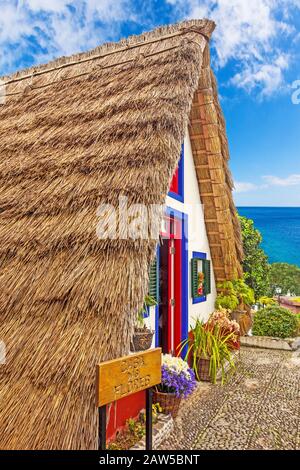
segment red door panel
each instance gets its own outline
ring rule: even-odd
[[[181,251],[181,221],[171,216],[168,222],[169,232],[163,234],[163,240],[160,252],[160,258],[161,268],[160,279],[161,285],[160,326],[161,330],[160,335],[163,352],[176,355],[178,346],[181,340],[181,288],[182,284],[181,267],[182,260]]]

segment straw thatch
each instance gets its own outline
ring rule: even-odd
[[[218,97],[216,81],[210,66],[209,46],[204,51],[202,68],[198,88],[194,96],[191,113],[189,131],[196,171],[202,203],[204,207],[204,214],[216,280],[221,281],[234,279],[242,275],[241,263],[243,254],[240,225],[237,216],[232,195],[233,183],[228,164],[229,157],[228,144],[226,136],[225,122],[219,102]]]
[[[93,449],[97,447],[97,411],[95,407],[95,365],[102,360],[127,353],[137,308],[141,305],[147,286],[147,269],[154,253],[158,232],[153,240],[99,240],[96,235],[97,208],[102,202],[116,204],[120,194],[127,195],[130,203],[163,203],[180,154],[181,143],[186,132],[194,94],[199,83],[203,53],[214,27],[212,21],[200,20],[167,27],[114,44],[105,45],[85,54],[60,59],[49,64],[5,77],[7,97],[5,104],[0,107],[0,214],[0,339],[6,342],[7,364],[0,367],[0,449]],[[221,235],[223,221],[219,221],[214,230]],[[233,218],[233,206],[228,193],[227,201]],[[224,163],[221,179],[229,177]],[[233,219],[226,218],[233,231]],[[213,165],[209,174],[213,178]]]

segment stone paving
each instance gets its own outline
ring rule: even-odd
[[[164,449],[235,449],[239,450],[250,449],[295,449],[300,450],[300,350],[293,352],[252,348],[242,348],[239,362],[235,371],[224,386],[200,383],[197,389],[181,408],[179,415],[175,422],[174,430],[159,448]]]

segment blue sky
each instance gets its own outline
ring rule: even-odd
[[[24,67],[49,61],[53,58],[89,49],[104,42],[149,30],[156,26],[186,19],[208,17],[214,19],[217,25],[212,42],[212,64],[218,79],[220,96],[226,119],[231,156],[231,167],[236,185],[235,200],[237,205],[280,206],[300,206],[300,90],[300,22],[300,0],[110,0],[0,0],[0,76]]]

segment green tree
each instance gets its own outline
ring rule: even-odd
[[[270,285],[272,294],[276,294],[275,290],[277,287],[281,288],[283,296],[289,292],[296,295],[300,295],[300,267],[286,263],[275,263],[271,264],[269,276],[270,276]]]
[[[269,274],[270,266],[268,262],[268,258],[261,246],[262,238],[261,233],[255,228],[253,220],[249,219],[245,217],[239,216],[242,231],[242,235],[244,254],[243,268],[245,275],[245,282],[253,289],[256,299],[262,296],[266,296],[270,294],[270,289]]]

